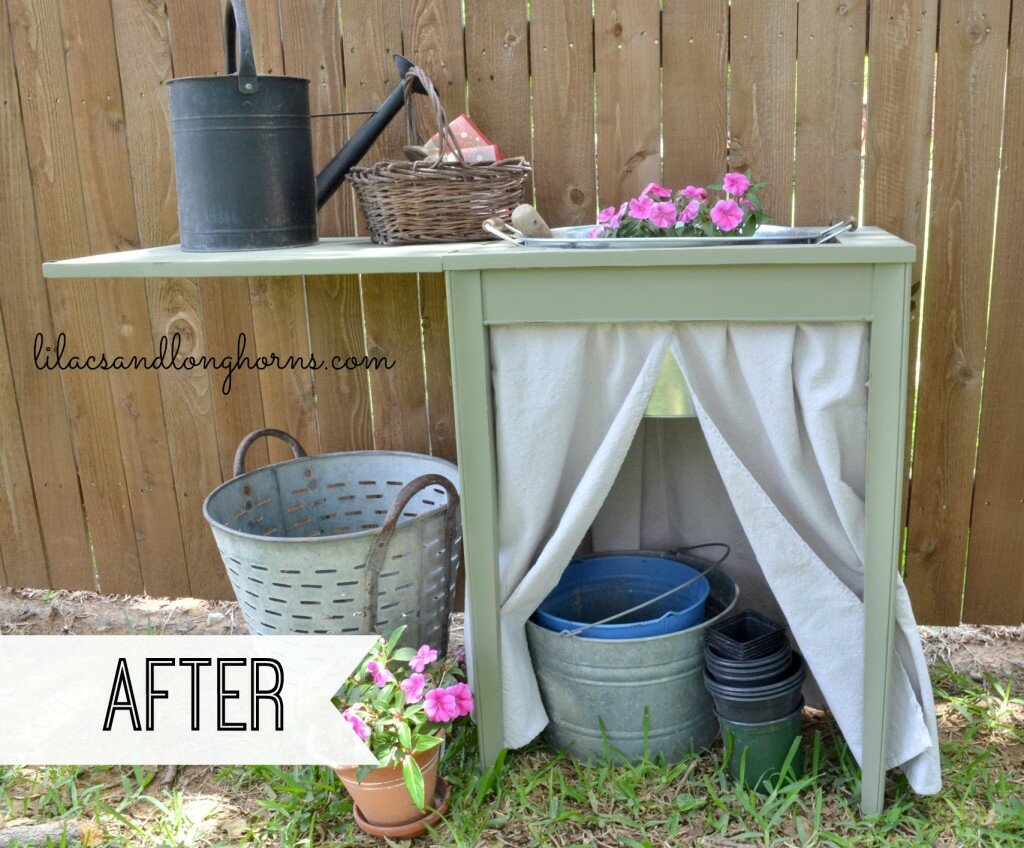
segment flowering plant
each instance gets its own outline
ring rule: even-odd
[[[470,714],[474,708],[473,696],[457,659],[438,659],[438,651],[425,644],[417,650],[396,647],[405,627],[395,629],[386,642],[383,638],[345,682],[338,699],[343,717],[378,760],[378,766],[361,766],[356,773],[360,782],[371,769],[401,764],[405,782],[413,801],[419,809],[425,809],[424,778],[414,755],[432,749],[442,743],[443,734],[455,720]]]
[[[616,207],[608,207],[600,211],[597,225],[588,233],[592,238],[623,237],[707,236],[712,237],[730,235],[751,236],[762,223],[771,219],[763,212],[757,192],[765,183],[752,183],[748,173],[733,172],[725,174],[721,183],[711,185],[706,188],[689,185],[675,192],[655,182],[650,183],[640,194]],[[719,192],[725,195],[717,198],[710,196],[710,192]]]

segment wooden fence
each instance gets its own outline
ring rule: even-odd
[[[913,469],[907,502],[907,580],[923,622],[1020,622],[1024,617],[1024,453],[1018,419],[1024,408],[1024,301],[1016,293],[1024,242],[1016,231],[1024,214],[1024,1],[1011,20],[1011,0],[942,0],[898,0],[811,0],[352,0],[249,0],[260,71],[309,77],[315,113],[372,108],[396,82],[390,54],[403,51],[433,74],[451,116],[465,110],[508,152],[531,156],[537,204],[553,224],[581,223],[655,179],[675,186],[713,181],[726,169],[748,168],[771,185],[763,197],[777,220],[819,225],[853,213],[921,245],[916,278],[926,278],[915,328],[920,354]],[[2,0],[0,66],[0,486],[0,576],[8,585],[96,588],[109,592],[228,597],[228,586],[199,506],[205,494],[230,474],[230,456],[243,434],[264,424],[290,430],[313,452],[377,447],[454,454],[444,290],[437,276],[117,281],[42,281],[41,260],[174,242],[177,227],[165,84],[170,77],[223,72],[221,0]],[[63,332],[70,351],[151,356],[160,337],[180,333],[186,354],[230,355],[243,332],[257,353],[384,355],[398,364],[390,371],[242,370],[225,396],[217,371],[39,371],[33,354],[37,332],[49,344]],[[320,217],[326,236],[361,232],[347,188]],[[356,118],[317,118],[314,137],[319,163],[341,143]],[[396,125],[369,158],[399,154],[404,131]],[[251,462],[283,458],[279,448],[259,446]]]

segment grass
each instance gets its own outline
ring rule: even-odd
[[[442,828],[414,843],[418,846],[629,846],[773,846],[985,846],[1024,846],[1024,701],[994,676],[975,681],[940,665],[932,670],[937,695],[945,786],[941,794],[926,798],[914,797],[901,774],[891,777],[885,813],[863,821],[858,814],[859,772],[829,716],[812,712],[806,724],[807,775],[762,795],[735,787],[723,770],[720,749],[670,766],[651,760],[627,767],[606,761],[586,768],[538,743],[522,751],[505,753],[495,768],[477,775],[471,733],[456,733],[446,749],[443,771],[454,789],[452,808]],[[163,786],[155,768],[12,767],[0,769],[0,808],[8,819],[76,816],[97,821],[112,846],[283,846],[289,848],[374,844],[353,827],[350,803],[333,772],[325,768],[244,767],[182,770],[175,785]]]

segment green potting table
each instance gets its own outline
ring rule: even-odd
[[[862,808],[866,814],[881,811],[884,793],[888,684],[893,658],[895,588],[900,541],[910,277],[915,247],[875,228],[863,228],[828,245],[577,250],[527,249],[498,243],[384,248],[362,239],[325,239],[317,246],[269,251],[188,255],[175,246],[103,255],[44,264],[47,277],[190,277],[445,272],[447,284],[459,464],[462,474],[464,551],[472,642],[470,661],[476,695],[481,759],[492,764],[502,745],[501,669],[497,548],[496,464],[488,336],[489,326],[516,323],[729,321],[784,322],[870,321],[871,329],[867,456],[863,780]]]

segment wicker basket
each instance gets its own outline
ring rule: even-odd
[[[494,163],[468,164],[450,129],[433,83],[419,68],[414,67],[406,74],[406,110],[410,144],[420,144],[409,96],[417,79],[427,91],[439,127],[441,148],[438,162],[383,161],[368,167],[352,167],[346,178],[353,186],[374,242],[389,245],[486,240],[489,236],[481,230],[483,221],[493,216],[508,221],[513,209],[524,201],[524,185],[531,168],[523,156]],[[446,151],[452,151],[459,161],[443,162]]]

